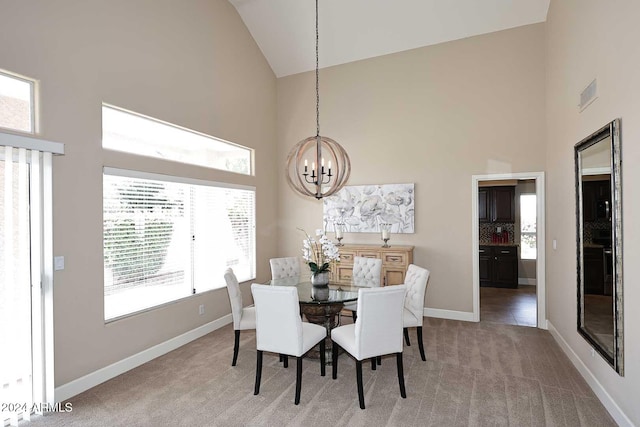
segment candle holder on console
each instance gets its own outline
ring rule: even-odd
[[[381,238],[384,242],[385,243],[381,247],[386,248],[390,247],[391,246],[387,244],[390,239],[391,229],[391,224],[387,223],[382,223],[380,224],[381,234]]]
[[[335,246],[343,246],[345,245],[340,242],[343,238],[344,228],[345,224],[343,223],[335,223],[334,228],[335,226],[335,237],[338,242]]]

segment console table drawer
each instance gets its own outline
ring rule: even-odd
[[[353,264],[354,260],[355,255],[356,257],[356,252],[340,250],[340,263],[343,264]]]
[[[376,251],[368,250],[362,251],[360,250],[356,252],[358,257],[368,258],[379,259],[380,257],[380,253]]]
[[[337,267],[336,272],[336,281],[343,283],[351,283],[352,279],[353,271],[353,265],[341,265]]]
[[[384,252],[383,255],[383,264],[403,265],[407,265],[408,267],[407,258],[408,254],[405,252]]]

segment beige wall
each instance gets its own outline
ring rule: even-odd
[[[65,270],[54,275],[55,383],[61,385],[230,313],[227,293],[225,288],[187,298],[177,303],[105,325],[103,318],[102,204],[102,166],[111,166],[257,186],[257,255],[259,260],[275,255],[275,208],[273,204],[276,171],[271,167],[275,162],[276,78],[234,8],[226,0],[192,0],[184,3],[168,0],[51,1],[39,0],[20,2],[0,0],[0,67],[40,80],[41,136],[65,144],[66,155],[54,159],[54,254],[65,256]],[[102,151],[101,147],[101,102],[106,102],[256,149],[256,178]],[[258,262],[258,278],[269,278],[268,263]],[[205,304],[206,315],[198,316],[198,304]],[[250,291],[245,283],[244,290],[249,300]],[[211,277],[222,285],[223,277]]]
[[[415,182],[416,196],[415,234],[392,235],[390,243],[415,245],[414,262],[432,271],[426,298],[426,307],[466,312],[472,312],[472,239],[471,177],[475,174],[544,171],[544,26],[539,24],[385,56],[320,70],[321,133],[339,141],[349,153],[352,163],[351,185]],[[315,132],[314,73],[305,73],[278,79],[278,158],[283,160],[293,144]],[[300,253],[301,236],[296,227],[312,230],[322,226],[322,202],[298,196],[289,188],[280,174],[279,255],[291,255]],[[343,243],[380,243],[378,234],[347,234]]]
[[[635,425],[640,425],[640,407],[637,402],[640,391],[640,312],[636,307],[640,301],[640,288],[637,284],[640,273],[640,244],[637,239],[640,229],[637,219],[640,208],[640,195],[636,187],[640,179],[640,172],[636,165],[640,155],[640,101],[637,95],[640,91],[640,48],[637,42],[640,38],[640,27],[637,22],[640,15],[640,1],[624,0],[612,3],[595,0],[555,0],[551,2],[547,23],[547,125],[548,129],[547,174],[547,302],[548,318],[572,349]],[[624,313],[625,334],[624,338],[625,376],[620,378],[599,356],[591,357],[589,344],[576,332],[576,256],[573,146],[579,141],[615,118],[621,118],[621,133],[623,168],[622,172]],[[594,77],[598,78],[599,98],[580,114],[577,106],[580,93]],[[557,240],[557,250],[552,249],[552,240]]]

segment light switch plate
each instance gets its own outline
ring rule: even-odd
[[[60,270],[64,270],[65,266],[64,256],[55,256],[54,259],[54,270],[58,271]]]

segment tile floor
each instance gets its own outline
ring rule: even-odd
[[[520,285],[518,289],[514,289],[485,287],[480,287],[480,320],[483,322],[488,322],[523,326],[536,327],[537,319],[536,286]]]

